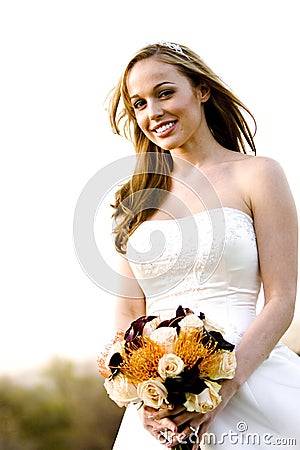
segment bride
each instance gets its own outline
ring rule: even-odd
[[[110,117],[114,132],[130,136],[137,154],[136,167],[132,178],[116,193],[115,212],[115,243],[120,256],[119,271],[125,281],[121,288],[124,295],[117,300],[115,327],[124,330],[138,317],[147,314],[171,317],[179,304],[198,313],[202,312],[224,330],[225,338],[236,345],[237,369],[234,379],[222,382],[221,403],[211,412],[204,414],[188,412],[182,407],[160,410],[143,407],[138,411],[130,405],[126,410],[113,449],[150,450],[175,447],[182,437],[198,436],[192,450],[200,449],[273,448],[300,448],[300,437],[298,411],[300,400],[300,359],[279,341],[293,319],[296,290],[297,268],[297,221],[295,205],[285,176],[279,164],[271,158],[255,156],[255,144],[246,117],[254,119],[248,110],[200,58],[186,46],[165,42],[144,47],[130,60],[110,101]],[[260,312],[256,314],[256,305],[261,285],[263,286],[264,304]],[[171,441],[162,441],[165,431],[173,432]],[[283,114],[279,104],[277,114]]]

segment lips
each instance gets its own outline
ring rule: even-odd
[[[158,134],[162,134],[166,132],[171,129],[175,125],[176,121],[169,121],[171,122],[166,122],[155,127],[152,131],[153,131]]]

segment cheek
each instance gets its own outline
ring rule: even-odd
[[[138,126],[142,132],[149,140],[153,141],[153,137],[149,131],[147,125],[147,120],[143,115],[139,115],[139,117],[136,117],[136,121]]]
[[[144,131],[146,127],[146,120],[145,116],[141,113],[138,113],[136,116],[136,120],[139,127],[141,129]]]
[[[184,118],[188,115],[196,115],[200,114],[201,106],[195,97],[191,95],[191,96],[187,97],[183,99],[179,102],[175,103],[172,105],[170,105],[170,110],[171,110],[173,114],[180,116]]]

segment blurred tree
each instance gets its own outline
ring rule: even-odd
[[[74,365],[69,361],[55,359],[43,372],[38,382],[28,385],[5,378],[0,381],[0,449],[7,450],[107,450],[111,448],[124,410],[117,407],[108,397],[103,387],[103,379],[91,370],[76,370]]]

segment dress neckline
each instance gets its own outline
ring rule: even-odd
[[[141,223],[146,224],[146,223],[150,224],[151,223],[164,222],[168,223],[173,222],[185,220],[192,218],[196,219],[195,218],[202,215],[203,213],[208,214],[220,211],[220,210],[227,211],[235,212],[244,216],[250,220],[252,222],[253,222],[253,218],[247,213],[243,211],[240,209],[232,207],[216,207],[218,208],[214,208],[205,210],[190,214],[191,215],[176,218],[166,219],[150,219],[143,222]]]

